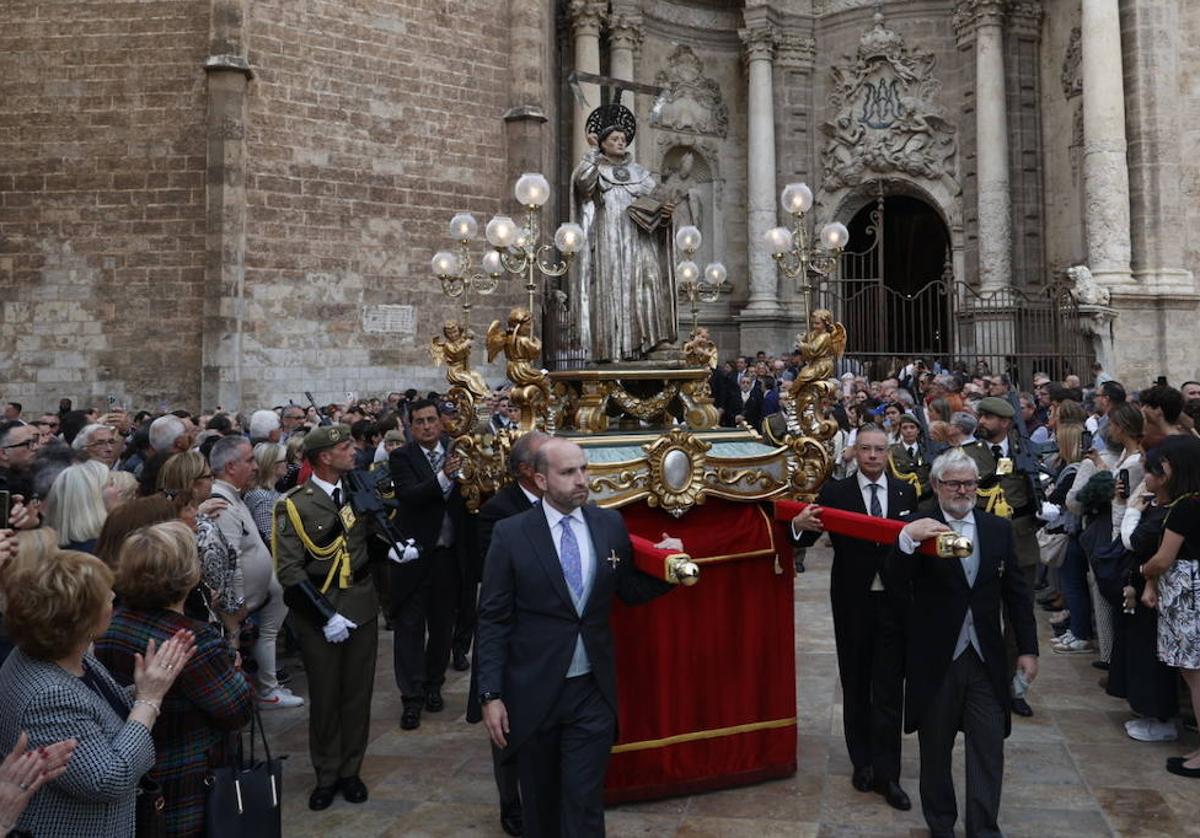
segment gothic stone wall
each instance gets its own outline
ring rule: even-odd
[[[506,178],[503,122],[508,65],[506,1],[472,0],[447,6],[415,0],[347,4],[338,0],[255,0],[250,25],[251,62],[258,75],[249,88],[247,151],[249,160],[246,295],[242,403],[252,405],[299,399],[306,386],[321,400],[411,386],[444,388],[444,371],[433,368],[426,348],[446,316],[457,313],[457,305],[443,297],[428,265],[434,251],[449,246],[448,219],[459,210],[473,211],[482,226],[494,214],[516,212]],[[379,305],[411,306],[415,319],[410,330],[376,333],[364,332],[364,319]],[[478,335],[477,358],[482,355],[482,333],[496,311],[522,299],[516,290],[479,302],[472,323]]]
[[[103,403],[110,394],[133,406],[195,401],[199,392],[201,304],[204,266],[204,77],[201,69],[208,26],[207,4],[180,0],[146,0],[127,4],[106,0],[6,0],[0,4],[0,299],[0,393],[33,409],[55,406],[60,397]]]

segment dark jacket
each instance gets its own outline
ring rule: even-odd
[[[831,595],[834,608],[854,608],[866,598],[876,574],[880,574],[885,585],[890,591],[897,586],[890,584],[888,561],[894,546],[891,542],[884,544],[868,542],[850,536],[828,533],[835,550],[831,572]],[[868,515],[858,483],[857,474],[843,479],[828,481],[823,485],[816,500],[817,505]],[[898,520],[914,514],[917,508],[916,497],[911,486],[887,474],[887,518]],[[800,547],[810,547],[819,537],[819,533],[805,532],[798,541]]]
[[[736,425],[736,417],[739,415],[743,416],[747,424],[756,429],[760,427],[762,417],[763,397],[761,388],[756,381],[750,392],[748,399],[743,403],[742,394],[740,388],[735,386],[727,396],[723,421],[724,426],[732,427]]]
[[[908,648],[906,662],[905,732],[913,732],[920,726],[923,712],[932,702],[948,670],[967,609],[971,607],[986,669],[998,702],[1004,708],[1006,737],[1011,728],[1010,689],[1006,652],[1001,628],[1002,612],[1014,629],[1018,655],[1038,654],[1037,631],[1030,592],[1017,563],[1012,525],[1009,521],[977,509],[974,513],[981,560],[973,587],[968,585],[961,561],[922,554],[906,555],[896,548],[889,559],[891,578],[909,584],[912,597],[907,630]],[[915,516],[911,519],[929,517],[946,522],[939,506],[931,514]]]
[[[478,560],[473,550],[474,534],[468,525],[465,502],[459,488],[455,485],[446,496],[423,448],[415,442],[393,450],[389,458],[389,466],[401,521],[401,530],[405,536],[416,539],[424,558],[432,552],[439,538],[444,515],[449,514],[454,532],[454,551],[469,584],[479,579]],[[447,456],[453,451],[448,440],[443,439],[442,444]]]
[[[590,505],[582,507],[596,557],[592,589],[581,616],[575,611],[543,509],[539,505],[497,523],[485,562],[479,609],[477,640],[479,691],[502,693],[511,725],[506,758],[516,754],[529,735],[536,730],[558,695],[572,660],[577,637],[581,636],[597,686],[615,716],[617,709],[614,643],[609,618],[614,594],[627,604],[641,603],[670,591],[673,586],[635,569],[630,539],[619,513]],[[615,553],[618,560],[612,563],[606,558]]]

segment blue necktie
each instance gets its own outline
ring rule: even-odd
[[[559,557],[567,584],[577,599],[582,597],[583,590],[582,567],[581,557],[578,543],[574,534],[570,517],[563,517],[560,522],[563,530],[560,544]]]
[[[878,496],[879,484],[870,482],[869,487],[871,491],[870,508],[870,515],[874,517],[883,517],[882,508]]]

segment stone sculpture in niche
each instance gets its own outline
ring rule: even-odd
[[[728,130],[728,109],[724,102],[717,82],[704,76],[702,63],[689,46],[678,44],[667,60],[667,69],[656,74],[656,84],[665,89],[655,101],[651,113],[651,124],[656,127],[681,132],[725,137]]]
[[[677,232],[681,227],[693,225],[701,231],[704,238],[702,246],[696,257],[700,265],[712,260],[713,215],[712,210],[714,197],[711,171],[704,154],[694,148],[686,146],[675,146],[663,156],[661,190],[666,199],[674,205],[672,219],[673,231]]]
[[[874,27],[862,36],[854,63],[833,67],[830,103],[836,115],[821,127],[827,138],[823,151],[824,189],[831,190],[857,185],[892,172],[932,181],[942,180],[952,195],[961,192],[955,173],[957,146],[954,126],[943,118],[934,100],[941,85],[934,76],[935,56],[930,52],[908,49],[902,36],[884,26],[882,13],[874,15]]]

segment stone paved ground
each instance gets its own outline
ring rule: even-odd
[[[1038,713],[1031,720],[1015,719],[1013,734],[1007,743],[1001,825],[1008,836],[1200,836],[1200,782],[1166,774],[1164,758],[1196,747],[1195,733],[1182,743],[1144,744],[1126,738],[1122,725],[1130,717],[1123,702],[1106,696],[1097,686],[1098,673],[1086,657],[1046,654],[1030,700]],[[606,819],[609,835],[754,836],[912,836],[926,834],[918,809],[903,814],[890,809],[878,795],[856,793],[849,781],[851,768],[841,736],[841,707],[828,596],[830,551],[820,548],[809,552],[808,571],[796,580],[796,650],[798,675],[799,771],[794,777],[743,788],[609,809]],[[482,728],[463,722],[468,681],[464,674],[449,673],[445,712],[425,715],[418,731],[405,733],[399,727],[400,704],[392,678],[390,633],[381,635],[371,742],[363,772],[372,796],[366,805],[354,806],[339,799],[329,810],[312,814],[305,805],[313,782],[307,751],[305,710],[277,710],[267,717],[274,747],[286,753],[284,831],[286,836],[501,836],[488,746]],[[916,738],[905,738],[902,782],[918,807]],[[961,809],[961,739],[955,761]],[[1043,645],[1050,638],[1045,612],[1039,612]],[[302,673],[293,685],[301,695],[306,692]]]

